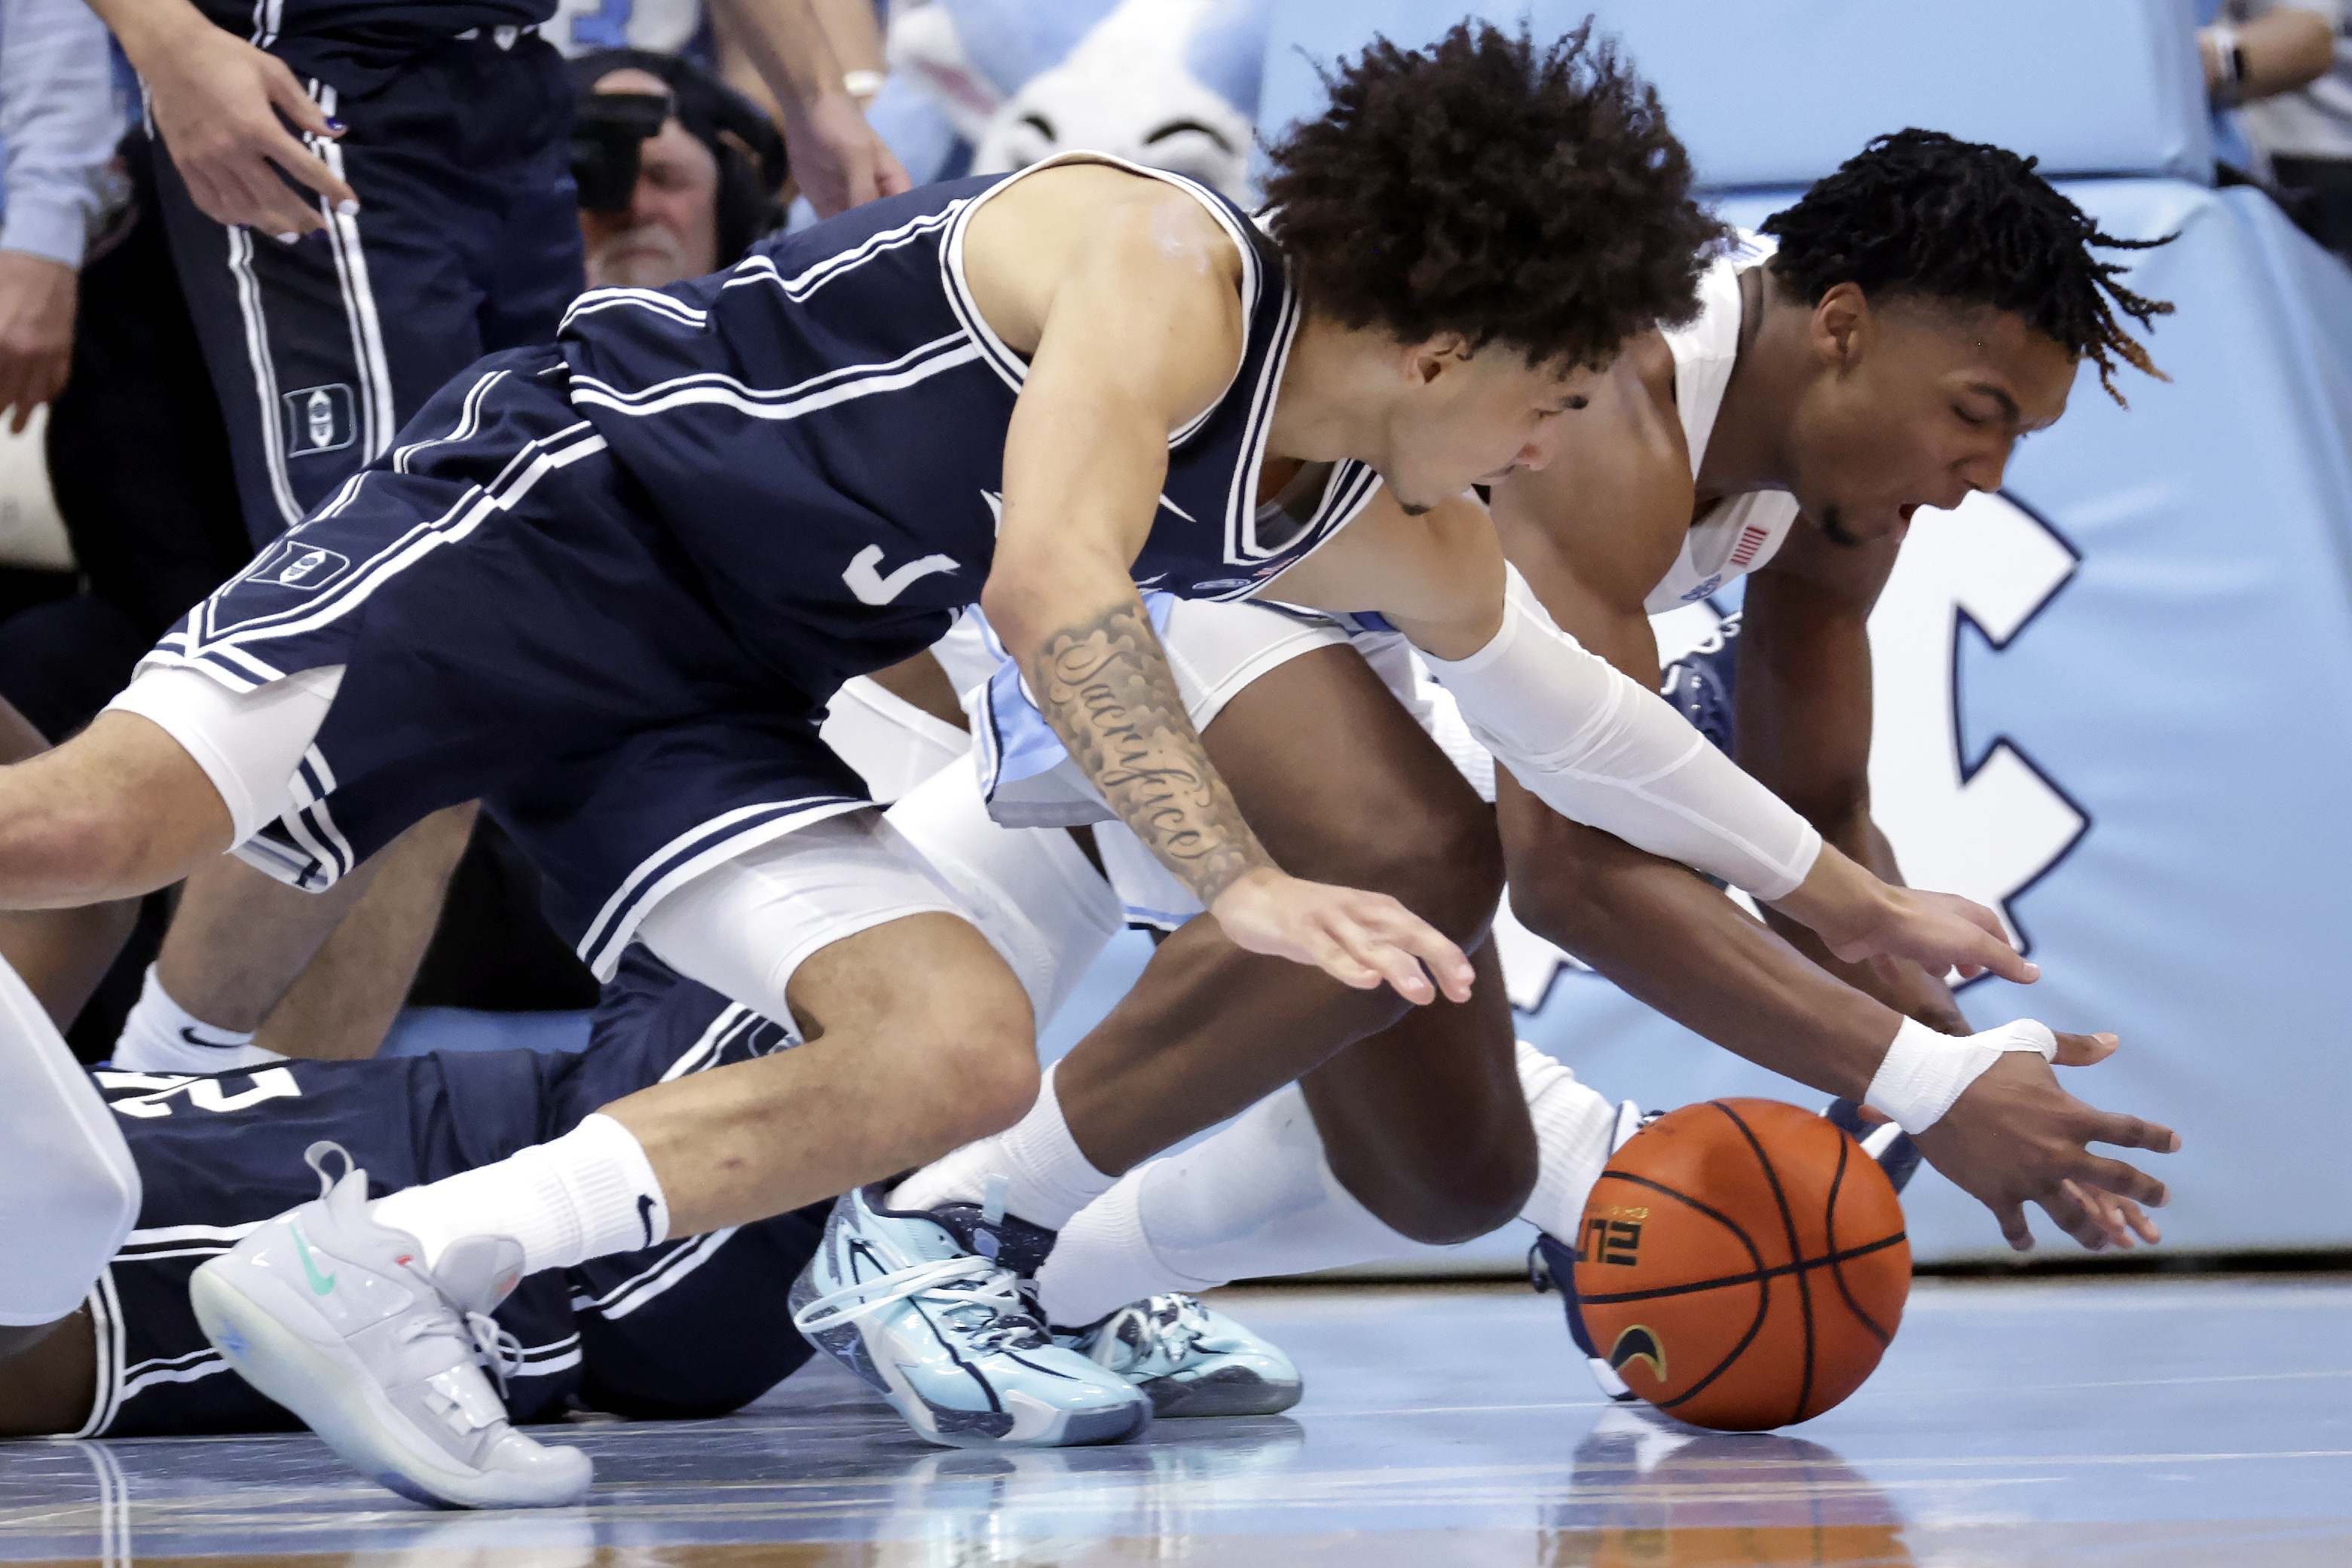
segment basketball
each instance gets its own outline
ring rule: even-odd
[[[1910,1282],[1910,1255],[1898,1198],[1885,1176],[1846,1134],[1822,1117],[1779,1102],[1746,1098],[1708,1101],[1670,1113],[1634,1135],[1610,1161],[1584,1207],[1574,1281],[1591,1342],[1637,1395],[1685,1422],[1724,1430],[1757,1430],[1804,1421],[1836,1406],[1869,1377],[1898,1326]]]

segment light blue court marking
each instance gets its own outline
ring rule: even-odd
[[[1881,1372],[1845,1406],[1785,1435],[1706,1435],[1598,1403],[1570,1355],[1554,1300],[1499,1287],[1229,1291],[1219,1304],[1288,1348],[1307,1377],[1307,1398],[1287,1417],[1164,1423],[1124,1448],[992,1453],[927,1448],[831,1364],[814,1364],[744,1415],[687,1425],[583,1423],[562,1434],[595,1456],[600,1484],[583,1510],[449,1516],[414,1509],[348,1474],[307,1437],[0,1446],[0,1561],[389,1552],[493,1553],[646,1551],[689,1568],[698,1545],[805,1542],[775,1560],[793,1568],[1142,1563],[1140,1541],[1164,1537],[1189,1568],[1499,1568],[1611,1562],[1760,1560],[1708,1554],[1738,1531],[1792,1563],[2320,1567],[2352,1562],[2351,1280],[2290,1282],[1922,1283]],[[1685,1557],[1656,1555],[1664,1531]]]

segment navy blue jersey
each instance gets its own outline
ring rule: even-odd
[[[977,601],[989,571],[1002,507],[1003,444],[1027,365],[985,325],[964,284],[961,245],[971,218],[989,196],[1020,175],[950,181],[870,204],[762,246],[730,271],[659,290],[611,287],[583,295],[566,318],[562,346],[572,369],[569,397],[643,487],[670,534],[699,567],[720,617],[748,647],[821,699],[844,679],[929,645],[956,610]],[[1216,403],[1169,439],[1169,472],[1153,527],[1133,571],[1139,584],[1186,597],[1239,598],[1326,540],[1371,497],[1380,481],[1360,464],[1339,463],[1309,513],[1261,524],[1256,490],[1274,406],[1302,308],[1279,254],[1243,210],[1182,178],[1141,170],[1198,198],[1240,247],[1247,340],[1233,382]]]
[[[215,24],[280,57],[298,75],[317,78],[351,95],[372,91],[411,59],[436,46],[470,31],[536,26],[555,14],[554,0],[197,0],[199,9]]]
[[[319,1193],[302,1152],[317,1139],[340,1143],[368,1173],[373,1196],[475,1168],[562,1134],[612,1101],[665,1080],[750,1060],[792,1043],[789,1032],[640,956],[600,1009],[591,1046],[578,1054],[504,1051],[357,1061],[304,1061],[207,1076],[95,1071],[92,1079],[118,1115],[144,1189],[140,1220],[88,1299],[98,1343],[99,1386],[82,1437],[170,1436],[284,1429],[293,1418],[240,1380],[197,1328],[186,1291],[191,1272],[266,1221]],[[572,1402],[635,1416],[716,1416],[754,1398],[795,1369],[811,1353],[790,1324],[784,1295],[816,1245],[827,1205],[528,1277],[496,1313],[524,1353],[504,1392],[515,1420],[553,1417]]]

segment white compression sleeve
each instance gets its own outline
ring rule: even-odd
[[[0,1184],[0,1324],[20,1326],[51,1323],[73,1312],[136,1223],[143,1194],[140,1176],[119,1125],[43,1009],[11,967],[0,961],[0,1108],[5,1108],[9,1174]]]
[[[1821,849],[1821,836],[1802,818],[1707,742],[1663,700],[1589,652],[1557,626],[1515,569],[1508,569],[1503,626],[1486,646],[1460,662],[1424,657],[1437,678],[1454,695],[1472,732],[1532,792],[1565,817],[1606,831],[1645,851],[1694,866],[1769,902],[1794,891],[1810,873]]]

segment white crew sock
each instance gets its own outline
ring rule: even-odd
[[[894,1209],[925,1211],[957,1203],[982,1204],[992,1176],[1006,1177],[1005,1212],[1047,1229],[1060,1230],[1077,1212],[1111,1187],[1116,1178],[1098,1171],[1079,1150],[1062,1115],[1055,1089],[1055,1068],[1044,1073],[1038,1098],[1033,1109],[1011,1129],[963,1146],[913,1174],[895,1188],[887,1201]]]
[[[143,1072],[210,1073],[284,1062],[287,1056],[253,1045],[254,1032],[231,1030],[202,1020],[187,1011],[164,988],[152,964],[147,969],[141,996],[127,1016],[112,1054],[112,1064],[117,1070]]]
[[[661,1187],[639,1141],[623,1124],[599,1113],[552,1142],[522,1149],[506,1159],[379,1199],[369,1211],[377,1222],[409,1233],[419,1241],[428,1271],[449,1244],[469,1235],[508,1236],[522,1245],[526,1274],[656,1245],[668,1237],[669,1215]]]
[[[1522,1217],[1556,1239],[1573,1245],[1578,1238],[1584,1204],[1610,1155],[1616,1109],[1604,1097],[1579,1081],[1569,1068],[1522,1040],[1517,1046],[1517,1064],[1539,1145],[1538,1178]]]
[[[1294,1084],[1268,1096],[1209,1140],[1134,1168],[1066,1225],[1037,1276],[1041,1304],[1054,1324],[1082,1326],[1130,1301],[1166,1291],[1199,1292],[1241,1278],[1286,1275],[1433,1250],[1394,1231],[1347,1191],[1332,1173],[1303,1093]]]

